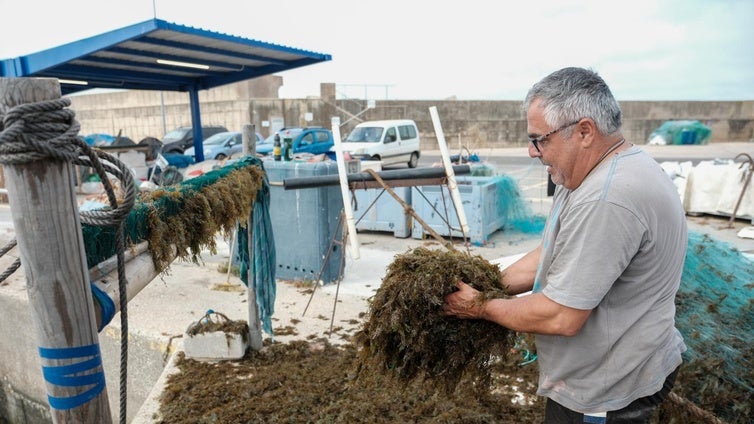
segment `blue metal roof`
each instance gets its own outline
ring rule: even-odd
[[[0,60],[0,77],[45,77],[61,79],[61,91],[63,95],[93,88],[137,89],[193,92],[331,60],[331,55],[303,50],[176,24],[156,18],[57,47],[20,57]],[[195,67],[177,66],[175,63],[199,65]]]

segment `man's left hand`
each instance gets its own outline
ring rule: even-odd
[[[484,307],[484,303],[481,299],[480,292],[459,280],[456,284],[458,290],[449,294],[444,297],[443,315],[450,316],[454,316],[461,319],[477,319],[482,317]]]

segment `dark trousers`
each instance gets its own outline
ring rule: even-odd
[[[565,407],[550,399],[547,399],[545,410],[545,424],[580,424],[584,423],[599,424],[649,424],[652,415],[657,406],[661,404],[670,392],[674,384],[679,369],[676,369],[667,377],[660,391],[652,395],[635,400],[627,406],[617,411],[608,411],[606,419],[602,418],[584,417],[584,414],[573,411]]]

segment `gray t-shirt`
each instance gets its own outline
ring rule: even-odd
[[[687,245],[687,231],[685,213],[675,186],[654,159],[634,145],[601,164],[573,191],[558,186],[543,237],[543,248],[534,288],[555,302],[576,309],[592,309],[591,314],[579,333],[571,337],[537,335],[536,342],[540,372],[538,394],[549,398],[573,410],[584,413],[613,411],[626,406],[635,399],[653,394],[660,390],[666,377],[681,363],[681,354],[686,348],[682,338],[675,326],[675,298],[680,282]]]

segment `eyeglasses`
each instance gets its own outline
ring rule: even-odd
[[[540,146],[541,143],[550,136],[564,129],[579,123],[581,121],[579,120],[566,124],[543,135],[536,137],[528,137],[528,141],[533,144],[537,152],[541,153]]]

